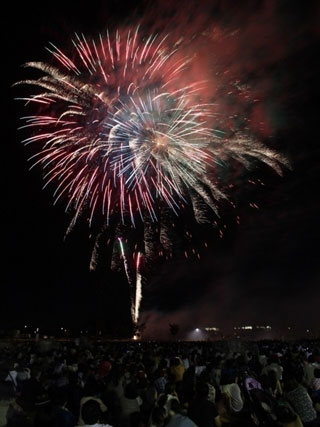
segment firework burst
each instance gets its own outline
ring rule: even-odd
[[[113,234],[109,241],[114,250],[112,266],[116,265],[116,258],[122,255],[129,284],[132,280],[129,270],[129,262],[123,247],[123,238],[134,229],[140,230],[132,251],[137,267],[142,252],[147,261],[158,254],[171,254],[174,243],[170,232],[175,219],[188,205],[196,222],[203,223],[208,221],[207,208],[217,214],[217,202],[226,196],[218,184],[216,168],[233,158],[248,167],[251,158],[259,159],[281,174],[281,164],[286,164],[286,159],[262,144],[240,133],[226,139],[222,132],[213,129],[217,106],[202,102],[198,91],[206,83],[190,81],[187,85],[180,85],[181,76],[192,59],[180,55],[178,44],[169,43],[169,36],[152,35],[141,38],[137,27],[136,31],[117,31],[113,37],[100,35],[97,40],[89,40],[77,34],[72,42],[75,52],[74,60],[51,43],[49,50],[59,64],[55,66],[40,62],[31,62],[25,65],[42,71],[41,78],[19,82],[39,87],[38,93],[22,99],[38,105],[37,114],[25,117],[25,127],[32,129],[34,134],[23,142],[34,145],[37,152],[31,158],[33,167],[40,164],[44,172],[45,187],[51,183],[56,186],[54,193],[55,201],[66,199],[66,210],[73,210],[73,217],[68,232],[72,229],[79,217],[86,214],[90,226],[96,217],[103,217],[104,227],[97,236],[90,267],[95,268],[100,245],[106,245],[108,230],[112,228]],[[137,321],[141,294],[141,273],[138,266],[136,271],[138,286],[133,318]]]

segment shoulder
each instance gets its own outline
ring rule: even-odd
[[[230,386],[230,391],[239,392],[241,391],[239,385],[236,383],[232,383]]]

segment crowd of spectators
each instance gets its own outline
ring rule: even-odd
[[[73,427],[77,426],[162,427],[266,426],[307,427],[320,426],[320,343],[315,341],[295,342],[265,341],[234,346],[225,342],[173,342],[169,343],[149,342],[70,343],[60,343],[45,351],[33,343],[9,345],[0,350],[0,427]]]

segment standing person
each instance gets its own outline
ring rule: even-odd
[[[276,414],[278,423],[283,427],[303,427],[303,425],[299,416],[290,408],[288,403],[288,405],[283,405],[279,406],[276,410]]]
[[[314,378],[314,370],[318,367],[320,367],[320,365],[316,364],[315,359],[313,355],[310,355],[304,363],[303,369],[304,373],[303,380],[304,384],[309,388]]]
[[[315,409],[314,409],[312,401],[307,391],[307,389],[300,384],[298,382],[295,378],[287,378],[284,385],[285,389],[285,396],[291,404],[296,412],[300,417],[302,422],[305,427],[309,427],[317,426],[317,414]]]
[[[155,387],[158,394],[164,393],[165,391],[165,387],[167,383],[167,377],[164,369],[158,369],[155,373],[154,377],[155,377],[154,383],[153,383]]]
[[[101,412],[105,412],[107,411],[107,407],[106,406],[102,401],[99,396],[99,389],[98,384],[95,379],[94,377],[89,377],[85,385],[84,390],[84,395],[81,399],[80,404],[80,411],[78,423],[79,425],[83,425],[85,424],[82,416],[82,410],[83,406],[87,401],[91,400],[95,400],[99,405]]]
[[[29,379],[27,379],[20,384],[21,385],[20,398],[23,406],[25,410],[29,411],[33,411],[38,397],[44,395],[45,393],[41,380],[42,372],[38,367],[34,366],[31,370],[31,375]]]
[[[165,409],[162,407],[155,406],[152,411],[150,420],[149,425],[151,427],[163,427],[165,423],[166,415]]]
[[[228,403],[229,409],[231,413],[236,414],[240,412],[243,408],[244,403],[242,397],[240,388],[236,382],[235,378],[233,376],[225,375],[221,378],[220,387],[221,392],[226,398]]]
[[[163,407],[165,411],[165,415],[166,417],[169,415],[170,405],[171,400],[177,400],[179,403],[179,398],[176,392],[174,383],[168,382],[165,387],[165,393],[159,396],[157,404],[159,407]]]
[[[64,427],[73,427],[77,424],[75,418],[72,413],[68,410],[66,406],[67,404],[68,396],[66,388],[62,388],[57,388],[53,393],[53,397],[52,402],[56,405],[57,411],[57,415],[59,422],[59,426]]]
[[[180,395],[180,402],[183,404],[187,404],[193,399],[195,391],[196,379],[195,370],[195,366],[190,366],[185,372],[183,378]]]
[[[200,374],[199,381],[207,384],[207,385],[209,389],[208,400],[213,403],[215,403],[216,397],[216,390],[214,386],[210,383],[210,376],[206,369],[205,371],[204,371]]]
[[[174,357],[171,362],[170,371],[171,374],[175,383],[180,382],[183,380],[183,376],[185,371],[185,369],[179,357]]]
[[[83,427],[112,427],[107,424],[101,424],[100,422],[102,418],[102,414],[99,403],[96,400],[90,399],[84,403],[82,409],[82,416],[84,423]]]
[[[173,398],[170,402],[169,420],[168,421],[165,425],[167,427],[197,427],[193,420],[192,420],[187,416],[182,413],[182,409],[178,400],[174,399]]]
[[[280,364],[279,361],[278,357],[275,355],[274,355],[268,359],[268,365],[263,368],[262,373],[263,374],[268,375],[270,371],[271,371],[275,372],[276,376],[276,380],[278,381],[282,380],[283,368]]]
[[[121,404],[121,425],[125,427],[130,426],[132,419],[138,420],[140,417],[140,408],[143,402],[137,391],[136,386],[132,383],[126,384],[124,395],[120,400]]]
[[[311,388],[313,396],[318,397],[320,397],[320,369],[318,368],[317,367],[314,371],[314,378],[311,383]]]
[[[203,382],[199,382],[196,387],[196,393],[195,397],[191,402],[188,409],[188,415],[195,423],[199,427],[211,427],[219,424],[219,418],[217,409],[215,404],[208,400],[209,394],[209,388],[207,383]]]
[[[46,401],[48,402],[42,404],[38,407],[35,415],[33,427],[43,427],[45,426],[48,427],[60,427],[61,425],[59,422],[58,415],[58,411],[55,405],[51,404],[50,401]]]
[[[15,393],[13,383],[10,381],[2,381],[4,380],[0,381],[0,427],[2,427],[6,426],[7,422],[7,414],[9,409],[15,402]]]

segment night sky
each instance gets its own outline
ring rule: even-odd
[[[181,10],[171,15],[165,2],[154,11],[150,2],[91,1],[81,8],[76,1],[64,2],[59,0],[49,4],[30,1],[19,5],[12,1],[2,19],[2,145],[4,152],[2,156],[3,227],[0,329],[31,324],[43,327],[94,325],[103,306],[105,330],[115,331],[114,324],[127,322],[126,284],[123,275],[107,274],[104,284],[89,272],[90,249],[87,226],[80,226],[65,240],[64,235],[71,218],[64,210],[63,202],[54,207],[51,189],[42,190],[42,173],[40,169],[29,170],[27,159],[31,153],[20,142],[26,134],[17,130],[21,123],[19,117],[27,114],[22,103],[12,99],[21,95],[21,87],[11,87],[14,82],[26,78],[26,70],[20,66],[29,60],[51,60],[45,48],[49,39],[61,48],[76,30],[93,36],[107,28],[114,28],[129,21],[133,26],[147,14],[161,20],[162,26],[176,18],[182,33],[205,24],[216,30],[217,57],[220,66],[229,69],[261,96],[259,105],[253,112],[253,127],[263,118],[266,124],[261,132],[262,139],[289,159],[293,170],[284,169],[282,178],[266,166],[257,164],[248,172],[235,173],[235,165],[226,171],[228,182],[235,184],[229,194],[236,205],[236,210],[229,203],[221,204],[219,226],[225,232],[221,239],[218,229],[211,228],[207,235],[208,249],[201,252],[201,259],[192,261],[179,258],[156,266],[152,277],[146,285],[141,318],[147,321],[148,336],[158,336],[159,328],[168,329],[168,322],[179,323],[183,328],[216,325],[226,329],[239,324],[269,324],[276,328],[294,325],[302,328],[319,329],[320,290],[319,283],[319,162],[319,100],[315,92],[319,78],[318,51],[319,31],[319,13],[317,1],[226,1],[198,2],[191,20],[184,17],[185,5],[193,2],[177,2]],[[230,46],[228,54],[223,47]],[[254,202],[260,209],[252,207]]]

